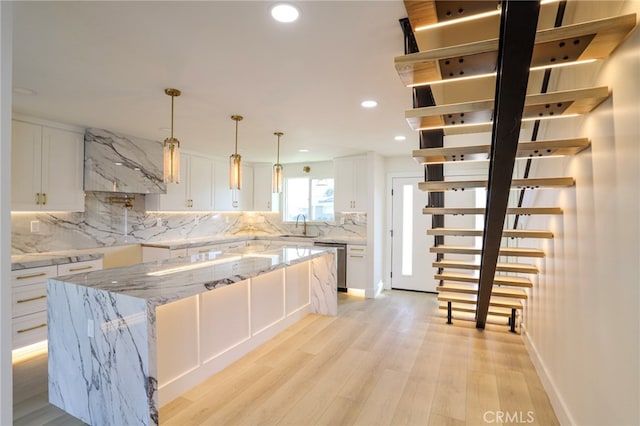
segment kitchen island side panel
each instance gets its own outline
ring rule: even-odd
[[[148,313],[146,300],[111,292],[50,279],[47,289],[49,348],[48,360],[49,378],[49,398],[50,402],[85,422],[94,425],[134,424],[139,425],[153,425],[158,423],[157,394],[157,382],[155,356],[149,356],[149,347],[155,346],[154,325],[150,331],[147,324],[154,324],[155,313]]]

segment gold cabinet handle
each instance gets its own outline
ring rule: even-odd
[[[46,325],[48,324],[45,323],[32,327],[26,329],[18,330],[17,333],[23,333],[37,329],[42,328],[48,326]]]
[[[46,205],[47,203],[47,194],[45,193],[41,194],[43,195],[43,200],[42,205]]]
[[[73,272],[85,270],[91,269],[94,267],[90,265],[90,266],[79,267],[75,268],[71,268],[70,267],[69,272]]]
[[[203,250],[199,250],[198,253],[207,253],[213,250],[211,249],[201,249]]]
[[[31,298],[18,300],[17,303],[25,303],[46,298],[46,295],[40,295],[42,296],[33,297]]]
[[[34,274],[19,276],[16,278],[19,280],[26,279],[38,277],[44,276],[48,275],[46,273],[42,272],[43,273],[38,273]]]
[[[39,205],[40,205],[40,201],[41,195],[38,191],[38,193],[36,193],[36,204]]]
[[[364,256],[362,255],[351,255],[348,257],[355,258],[364,258]]]

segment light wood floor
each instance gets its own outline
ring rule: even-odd
[[[545,392],[526,352],[520,336],[507,333],[506,326],[478,332],[473,323],[457,322],[455,326],[448,326],[437,311],[436,296],[402,291],[391,291],[374,300],[340,294],[339,317],[311,315],[226,369],[161,409],[160,420],[165,425],[352,425],[464,425],[495,424],[495,412],[502,412],[523,423],[533,419],[533,424],[554,425],[558,423]],[[46,356],[14,366],[14,416],[16,425],[69,425],[81,423],[46,402]]]

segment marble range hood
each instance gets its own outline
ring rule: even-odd
[[[144,194],[166,194],[166,185],[163,179],[163,146],[161,142],[128,136],[105,130],[91,128],[85,130],[84,171],[84,191]]]

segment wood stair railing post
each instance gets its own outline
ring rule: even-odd
[[[485,328],[506,213],[508,204],[509,194],[516,155],[529,75],[529,71],[535,38],[540,5],[538,1],[520,1],[506,0],[502,5],[503,9],[501,17],[496,88],[489,174],[485,221],[476,317],[476,327],[481,329]]]

